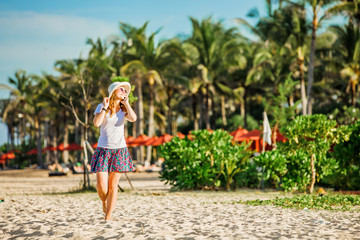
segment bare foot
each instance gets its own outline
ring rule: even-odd
[[[103,211],[106,215],[107,208],[106,203],[106,201],[101,202],[103,203]]]

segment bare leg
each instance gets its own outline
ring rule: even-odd
[[[96,173],[97,181],[97,192],[102,202],[103,206],[103,211],[106,215],[106,203],[108,192],[108,178],[109,180],[108,172],[98,172]]]
[[[121,173],[117,172],[111,172],[109,176],[108,192],[107,197],[107,206],[105,220],[111,220],[112,217],[112,213],[115,207],[117,198],[118,188],[118,184],[120,179]]]

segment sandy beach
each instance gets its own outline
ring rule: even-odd
[[[128,174],[135,189],[132,191],[124,176],[119,184],[126,192],[119,192],[117,205],[114,214],[115,221],[104,222],[101,207],[101,203],[96,193],[69,193],[78,187],[84,176],[70,174],[64,177],[48,177],[47,171],[39,170],[13,170],[0,172],[0,198],[4,198],[4,202],[0,202],[0,239],[360,239],[360,212],[340,212],[330,211],[285,209],[272,206],[251,206],[232,203],[239,200],[262,199],[267,199],[284,196],[282,192],[263,192],[256,190],[241,190],[234,192],[205,192],[201,191],[175,192],[169,191],[170,187],[159,181],[157,173],[132,173]],[[95,186],[95,175],[91,175],[91,184]]]

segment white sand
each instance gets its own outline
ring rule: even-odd
[[[43,173],[15,178],[0,172],[0,196],[6,200],[0,204],[0,239],[360,239],[360,212],[342,212],[286,209],[270,206],[249,206],[241,204],[232,204],[233,201],[253,199],[268,199],[284,195],[276,191],[267,193],[251,190],[232,192],[169,192],[169,187],[157,180],[157,173],[129,174],[136,191],[129,191],[130,187],[126,181],[122,180],[120,185],[128,191],[119,194],[114,216],[118,221],[104,222],[101,207],[101,203],[96,193],[76,194],[44,194],[48,192],[65,192],[77,187],[82,176],[53,177],[49,178]],[[92,184],[94,184],[95,176],[91,176]]]

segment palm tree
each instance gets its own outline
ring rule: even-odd
[[[349,17],[349,21],[350,21],[356,25],[359,26],[360,24],[360,1],[358,0],[343,0],[336,4],[337,5],[331,7],[327,12],[330,14],[337,15],[345,15]]]
[[[221,22],[213,22],[211,17],[203,19],[201,22],[193,18],[189,18],[192,24],[192,35],[186,42],[192,45],[196,49],[198,57],[194,63],[200,74],[203,83],[205,98],[205,121],[207,130],[211,128],[210,121],[210,102],[214,107],[214,98],[215,88],[221,77],[221,72],[223,69],[223,59],[227,57],[227,55],[232,54],[239,46],[237,37],[239,37],[235,28],[226,29]],[[222,100],[220,104],[225,104]]]
[[[307,3],[311,6],[312,14],[312,18],[311,39],[310,55],[308,75],[307,96],[308,94],[307,103],[307,112],[308,114],[312,114],[312,104],[311,100],[312,96],[312,87],[314,80],[314,68],[316,41],[316,35],[318,28],[319,28],[322,21],[327,18],[327,14],[323,14],[322,16],[319,16],[321,10],[328,6],[335,1],[333,0],[301,0]]]
[[[174,55],[170,53],[176,51],[178,47],[177,44],[172,41],[163,41],[156,47],[154,37],[159,32],[154,32],[148,38],[145,33],[147,22],[139,30],[129,25],[122,23],[121,28],[123,32],[128,39],[132,39],[132,45],[126,53],[129,60],[126,64],[121,67],[121,72],[123,75],[128,74],[134,74],[137,93],[139,99],[138,104],[138,114],[139,116],[138,135],[143,134],[143,105],[142,101],[143,84],[147,80],[149,88],[149,107],[148,130],[148,135],[152,137],[155,133],[154,110],[154,100],[158,91],[153,91],[157,88],[163,88],[163,83],[161,73],[172,60]],[[147,153],[146,164],[150,164],[151,154],[151,146],[147,146]],[[141,146],[140,157],[141,163],[143,160],[142,147]]]
[[[24,141],[25,133],[24,123],[23,123],[26,117],[25,110],[24,108],[26,103],[29,103],[27,98],[29,91],[29,87],[31,79],[29,75],[27,75],[25,71],[20,70],[15,73],[15,78],[9,78],[9,83],[15,87],[11,87],[7,85],[3,84],[0,85],[1,88],[11,90],[11,98],[12,98],[4,109],[2,116],[3,121],[6,122],[7,118],[9,112],[12,111],[16,112],[16,115],[23,116],[19,120],[20,138],[22,143]],[[14,119],[12,119],[10,125],[12,125]],[[9,129],[12,136],[13,131]],[[13,139],[12,141],[12,146],[14,147]],[[11,136],[11,140],[15,137]]]
[[[341,77],[347,79],[348,85],[346,91],[347,93],[351,88],[351,103],[354,108],[356,104],[356,92],[357,86],[360,81],[360,29],[356,25],[349,21],[347,25],[343,26],[333,26],[329,29],[336,34],[338,38],[334,45],[337,47],[341,61]]]

